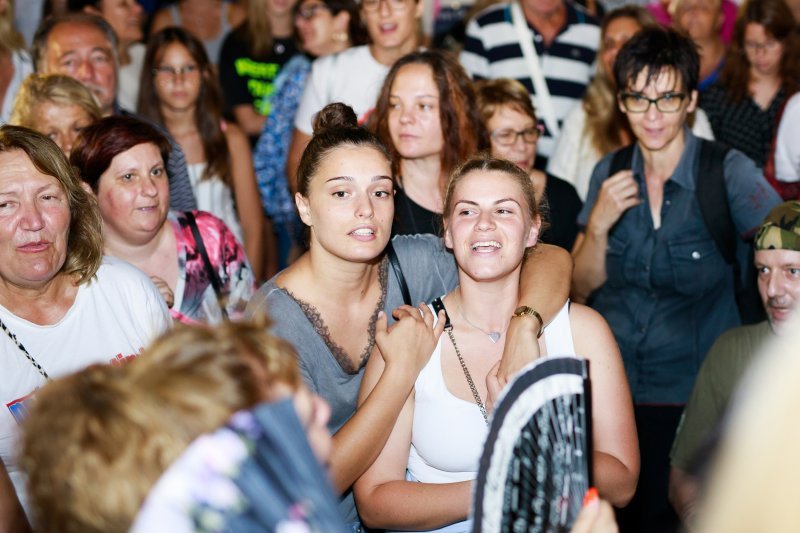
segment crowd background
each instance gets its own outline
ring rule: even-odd
[[[144,530],[167,510],[144,500],[163,483],[190,483],[191,469],[170,467],[179,456],[205,453],[197,438],[242,440],[251,451],[271,438],[267,420],[279,420],[312,447],[285,464],[322,461],[327,469],[295,474],[317,492],[318,514],[297,515],[289,500],[262,515],[213,507],[230,527],[266,527],[297,519],[322,528],[461,531],[468,527],[468,499],[478,450],[432,436],[443,419],[463,421],[476,444],[485,438],[480,412],[525,363],[554,351],[597,350],[597,403],[615,408],[595,421],[600,497],[614,505],[620,531],[669,531],[724,522],[697,512],[714,447],[707,431],[722,421],[752,356],[768,340],[787,333],[782,324],[800,296],[800,211],[800,0],[516,0],[0,0],[0,226],[0,401],[0,531],[49,530]],[[115,447],[114,435],[142,431],[141,447],[169,441],[138,476],[126,462],[132,483],[108,488],[126,496],[124,507],[106,500],[98,518],[77,499],[72,510],[55,497],[84,490],[64,482],[70,467],[83,476],[114,474],[61,463],[44,441],[61,396],[76,391],[75,420],[111,431],[105,443],[99,433],[64,433],[64,446]],[[161,411],[147,361],[198,356],[216,342],[232,357],[231,383],[180,382],[187,366],[176,366],[160,386],[218,387],[207,399]],[[214,394],[265,380],[270,384],[187,428],[176,422],[188,412],[207,413]],[[462,349],[442,335],[442,318],[423,305],[443,296]],[[154,406],[111,405],[103,412],[90,399],[148,395]],[[443,392],[474,410],[470,414],[434,413]],[[249,452],[236,466],[265,476],[267,458]],[[485,270],[469,254],[495,255],[507,271]],[[502,190],[517,208],[483,205]],[[244,503],[258,490],[232,475]],[[470,216],[479,240],[457,234]],[[284,401],[293,415],[259,408]],[[31,476],[33,504],[27,500],[25,471]],[[316,432],[323,426],[334,436],[329,443]],[[181,326],[147,348],[176,322]],[[532,238],[514,241],[522,227]],[[150,429],[139,416],[159,419]]]

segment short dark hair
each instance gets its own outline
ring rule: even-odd
[[[92,124],[83,130],[70,155],[70,163],[79,170],[81,179],[89,185],[96,194],[98,190],[100,177],[109,168],[114,157],[140,144],[152,143],[158,148],[164,161],[168,160],[171,148],[169,140],[155,127],[148,123],[129,116],[108,116]]]
[[[34,64],[35,71],[40,72],[43,64],[44,56],[49,35],[57,25],[68,23],[82,24],[95,27],[105,35],[110,45],[115,65],[118,66],[119,62],[117,55],[118,42],[118,38],[112,27],[105,19],[98,15],[84,12],[71,12],[61,15],[53,15],[49,16],[43,20],[35,32],[31,49],[31,53]]]
[[[646,72],[648,83],[660,75],[664,69],[673,69],[679,77],[685,91],[689,93],[696,90],[699,76],[699,57],[696,46],[691,40],[672,29],[657,27],[643,29],[628,41],[620,50],[615,60],[613,68],[618,91],[624,91],[642,72]]]

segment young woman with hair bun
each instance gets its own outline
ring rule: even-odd
[[[454,288],[457,278],[455,263],[439,238],[432,235],[400,236],[391,240],[399,268],[392,268],[385,250],[390,239],[395,206],[390,153],[375,135],[357,125],[356,113],[346,105],[339,103],[327,105],[316,118],[313,136],[299,163],[296,202],[299,213],[309,232],[309,251],[261,288],[248,307],[249,314],[267,311],[275,322],[273,331],[296,346],[301,374],[311,389],[327,401],[332,409],[329,427],[335,436],[330,462],[332,483],[342,493],[341,511],[345,519],[356,528],[360,523],[351,491],[352,484],[372,463],[384,445],[419,372],[426,363],[443,327],[435,327],[432,313],[422,304],[418,309],[405,304],[399,278],[402,274],[408,289],[410,303],[426,302]],[[546,323],[565,302],[571,266],[566,253],[545,246],[526,262],[520,300],[537,311]],[[516,321],[508,328],[504,365],[499,375],[504,379],[536,355],[535,340],[541,324],[532,315]],[[370,357],[381,357],[386,367],[357,411],[356,404],[364,368]],[[531,287],[535,278],[537,287],[535,298]]]

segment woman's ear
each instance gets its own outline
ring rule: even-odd
[[[353,37],[349,35],[350,13],[345,10],[343,10],[333,17],[333,26],[335,32],[344,33],[349,38]]]
[[[541,216],[537,216],[536,218],[531,221],[531,225],[528,236],[526,242],[526,248],[530,248],[536,245],[539,239],[539,235],[542,221]]]
[[[306,226],[313,227],[313,219],[312,219],[310,207],[308,199],[299,193],[295,193],[295,201],[298,212],[300,217],[302,221]]]
[[[446,248],[449,249],[453,249],[453,242],[451,233],[448,227],[446,226],[445,225],[444,238],[444,243]]]

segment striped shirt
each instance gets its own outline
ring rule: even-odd
[[[567,15],[565,24],[551,44],[547,47],[542,36],[529,22],[528,26],[534,35],[533,41],[552,100],[556,119],[561,123],[575,104],[581,100],[594,71],[593,67],[600,38],[600,30],[597,22],[580,7],[569,1],[564,1]],[[468,24],[463,51],[460,57],[461,63],[474,79],[514,78],[524,84],[531,94],[537,110],[540,104],[536,98],[532,79],[512,22],[510,4],[503,3],[492,6],[483,11]],[[537,167],[546,162],[556,144],[553,135],[547,128],[538,145]],[[541,120],[543,113],[537,112]]]

